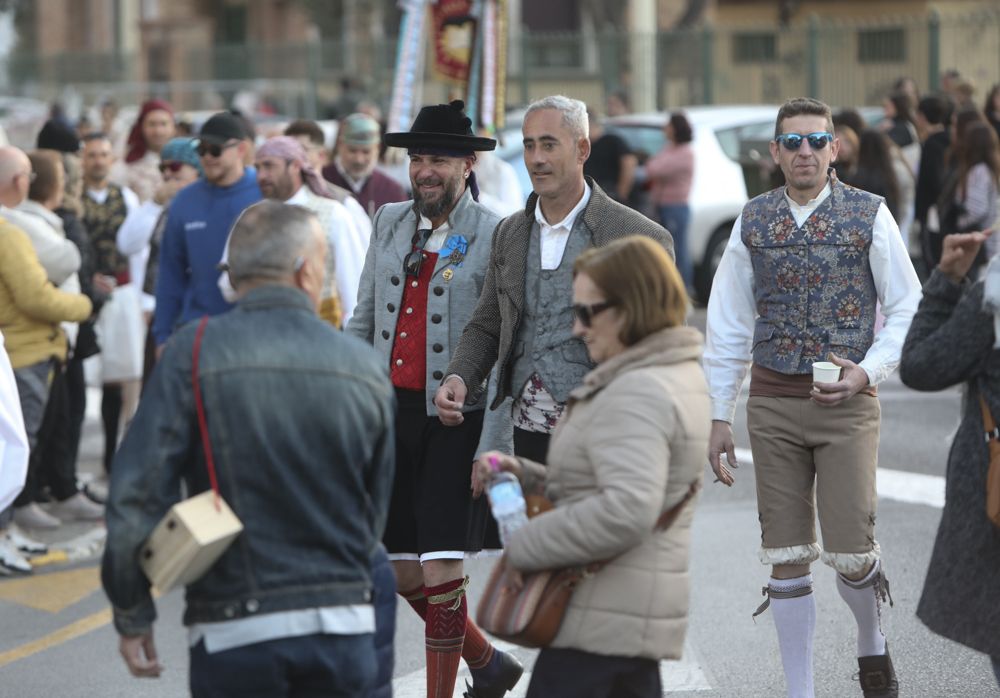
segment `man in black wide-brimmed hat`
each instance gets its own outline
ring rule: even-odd
[[[477,151],[494,150],[495,140],[475,136],[461,100],[422,108],[409,132],[387,133],[387,145],[408,148],[413,201],[383,205],[374,217],[371,241],[362,273],[356,310],[347,328],[382,352],[396,390],[396,474],[384,541],[395,567],[400,593],[425,621],[428,697],[452,697],[460,656],[465,658],[474,679],[466,694],[473,698],[499,698],[515,685],[523,670],[511,655],[495,650],[469,618],[463,562],[465,554],[499,546],[496,528],[484,499],[472,500],[470,489],[471,465],[477,453],[493,448],[511,452],[510,410],[493,410],[485,417],[486,398],[464,405],[462,425],[452,429],[442,425],[432,399],[480,295],[490,254],[492,232],[501,219],[477,201],[478,190],[472,170]]]

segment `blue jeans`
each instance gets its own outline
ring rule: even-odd
[[[376,628],[374,636],[374,642],[377,664],[377,678],[366,695],[369,698],[390,698],[392,694],[392,677],[394,669],[394,637],[397,601],[395,573],[383,545],[379,544],[378,549],[372,560],[372,576],[374,588],[374,605],[376,617]]]
[[[366,694],[375,681],[377,668],[372,634],[350,635],[330,635],[318,634],[268,641],[208,654],[202,641],[190,649],[190,687],[193,698],[356,698]]]
[[[693,288],[693,269],[688,247],[688,240],[687,236],[690,219],[690,207],[686,204],[672,204],[668,205],[661,205],[658,210],[661,224],[671,233],[673,239],[676,265],[687,288]]]

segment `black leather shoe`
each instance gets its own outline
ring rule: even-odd
[[[898,681],[886,645],[886,654],[862,657],[858,658],[860,684],[865,698],[898,698]]]
[[[513,689],[523,674],[523,667],[519,661],[509,653],[494,650],[499,653],[501,666],[499,670],[499,678],[487,685],[471,685],[466,680],[466,690],[463,694],[465,698],[502,698],[508,691]]]

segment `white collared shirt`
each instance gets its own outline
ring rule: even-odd
[[[741,237],[741,218],[737,218],[724,254],[714,278],[708,309],[705,350],[703,363],[711,394],[713,419],[732,423],[740,391],[751,362],[754,327],[757,316],[751,255]],[[860,364],[873,386],[887,379],[899,364],[903,342],[921,297],[921,287],[894,219],[883,201],[879,208],[873,226],[873,237],[868,256],[878,298],[886,321]],[[800,226],[830,194],[829,182],[816,198],[803,205],[797,204],[785,195],[796,223]]]
[[[318,634],[353,635],[375,633],[375,608],[369,604],[352,605],[300,609],[272,613],[219,622],[194,624],[190,628],[188,634],[189,646],[193,647],[202,639],[205,643],[205,651],[210,654],[265,641]]]
[[[342,321],[344,327],[353,314],[357,302],[357,296],[362,271],[367,251],[367,245],[357,227],[352,216],[344,205],[333,199],[328,199],[333,206],[326,234],[330,251],[334,256],[335,280],[343,314]],[[302,186],[284,203],[309,208],[306,184]],[[228,273],[224,275],[228,280]]]
[[[368,177],[357,179],[353,178],[342,165],[339,158],[335,158],[334,163],[335,167],[344,180],[355,194],[360,194],[368,179]]]
[[[542,212],[540,203],[536,201],[535,212],[535,218],[539,225],[540,231],[541,266],[542,270],[553,270],[559,267],[571,232],[576,219],[586,206],[591,196],[591,188],[585,183],[583,195],[574,207],[563,220],[551,225],[545,218]]]
[[[449,219],[447,219],[437,228],[433,228],[432,222],[424,216],[419,215],[418,230],[434,230],[423,247],[427,252],[438,253],[444,245],[449,232],[451,231]]]

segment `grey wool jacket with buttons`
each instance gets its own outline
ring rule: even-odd
[[[467,250],[460,265],[452,263],[445,255],[438,256],[427,297],[426,366],[426,400],[428,417],[438,415],[433,399],[465,327],[475,310],[485,279],[493,232],[501,218],[473,199],[467,189],[448,216],[450,235],[461,235],[467,240]],[[362,272],[355,311],[346,329],[375,347],[388,370],[396,332],[406,278],[403,268],[405,257],[411,252],[419,218],[411,201],[383,205],[374,216],[372,236]],[[509,405],[507,410],[489,410],[485,416],[479,452],[493,449],[511,453],[512,426]],[[483,410],[488,405],[486,391],[478,390],[478,400],[466,402],[463,411]],[[489,382],[489,397],[495,395],[495,382],[491,376]]]

